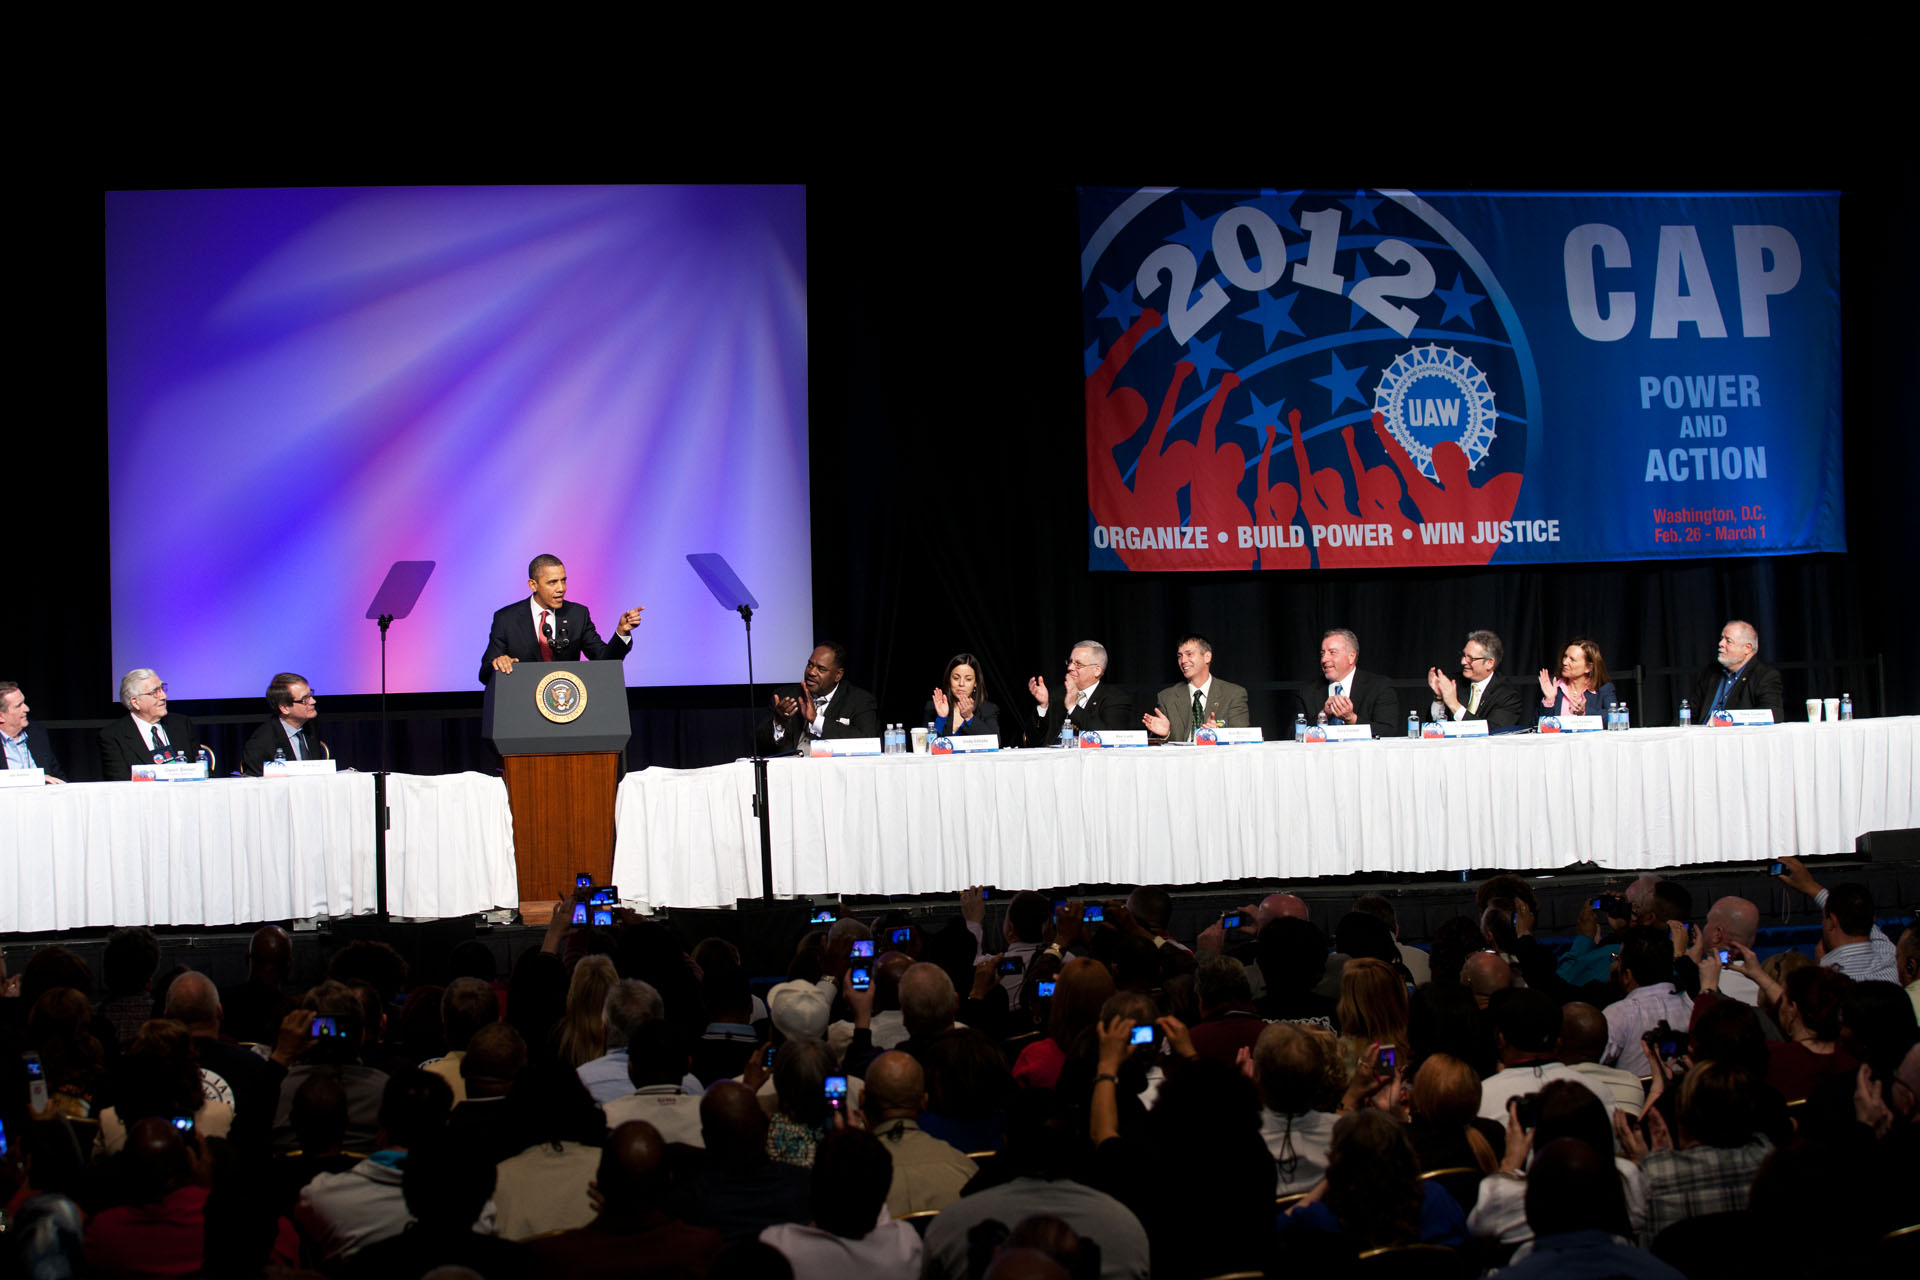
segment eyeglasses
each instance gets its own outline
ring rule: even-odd
[[[1085,668],[1097,665],[1093,663],[1085,662],[1070,658],[1066,664],[1069,669]]]
[[[141,693],[134,695],[137,698],[150,697],[156,694],[168,692],[168,685],[163,682]]]
[[[311,693],[303,698],[291,700],[298,705],[311,705],[315,703],[316,699],[315,695]]]
[[[1492,662],[1494,660],[1489,656],[1483,656],[1477,657],[1464,652],[1461,655],[1462,660],[1468,663]]]

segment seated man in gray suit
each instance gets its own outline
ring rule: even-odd
[[[1153,741],[1192,741],[1197,727],[1247,727],[1250,723],[1247,692],[1243,687],[1214,677],[1211,671],[1213,652],[1210,642],[1195,634],[1182,639],[1176,651],[1176,662],[1185,682],[1160,691],[1155,708],[1141,718]]]

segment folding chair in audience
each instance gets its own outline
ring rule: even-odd
[[[1448,1247],[1421,1243],[1413,1243],[1366,1250],[1359,1254],[1353,1272],[1355,1276],[1367,1280],[1466,1280],[1470,1272],[1465,1257]]]

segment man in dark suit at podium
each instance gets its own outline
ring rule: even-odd
[[[103,781],[130,781],[133,766],[155,764],[157,757],[189,762],[198,759],[200,747],[193,722],[185,715],[167,713],[167,686],[151,668],[130,670],[121,681],[121,702],[130,715],[117,718],[99,732],[99,748]]]
[[[317,715],[316,699],[304,677],[295,673],[283,672],[274,676],[265,694],[271,717],[256,729],[243,748],[241,767],[246,776],[261,777],[264,766],[279,753],[288,761],[319,759],[327,754],[310,723]]]
[[[621,615],[612,641],[603,641],[594,627],[587,607],[566,600],[567,576],[563,562],[551,555],[539,555],[529,565],[530,600],[507,605],[495,613],[478,677],[483,686],[490,683],[494,672],[510,672],[519,661],[565,662],[581,658],[624,660],[632,648],[631,633],[641,622],[642,607],[634,607]]]
[[[801,684],[777,690],[772,697],[772,715],[760,726],[755,742],[761,755],[794,754],[810,739],[872,738],[880,735],[876,700],[871,694],[845,681],[845,648],[837,643],[826,643],[813,650],[806,665]]]

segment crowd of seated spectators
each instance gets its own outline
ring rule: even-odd
[[[290,988],[292,940],[273,927],[252,939],[247,979],[223,990],[191,968],[159,973],[160,949],[146,929],[114,931],[99,982],[74,951],[46,946],[0,984],[0,1265],[10,1275],[415,1277],[448,1266],[483,1276],[791,1276],[849,1280],[1340,1274],[1387,1255],[1417,1275],[1692,1275],[1887,1266],[1912,1247],[1920,1134],[1920,935],[1883,933],[1861,885],[1821,886],[1791,859],[1784,880],[1819,904],[1823,932],[1814,952],[1759,957],[1753,904],[1724,898],[1698,917],[1683,887],[1651,876],[1583,906],[1572,942],[1540,938],[1532,884],[1502,875],[1478,885],[1474,910],[1435,929],[1431,951],[1401,943],[1391,898],[1365,894],[1323,931],[1301,898],[1277,893],[1186,938],[1172,934],[1170,894],[1153,885],[1101,904],[1015,893],[989,936],[984,895],[968,890],[955,920],[887,913],[808,929],[762,995],[731,942],[709,937],[688,950],[665,923],[621,913],[612,927],[576,928],[565,907],[502,976],[491,950],[470,940],[446,957],[444,984],[415,983],[392,946],[363,940],[334,951],[317,986]]]

